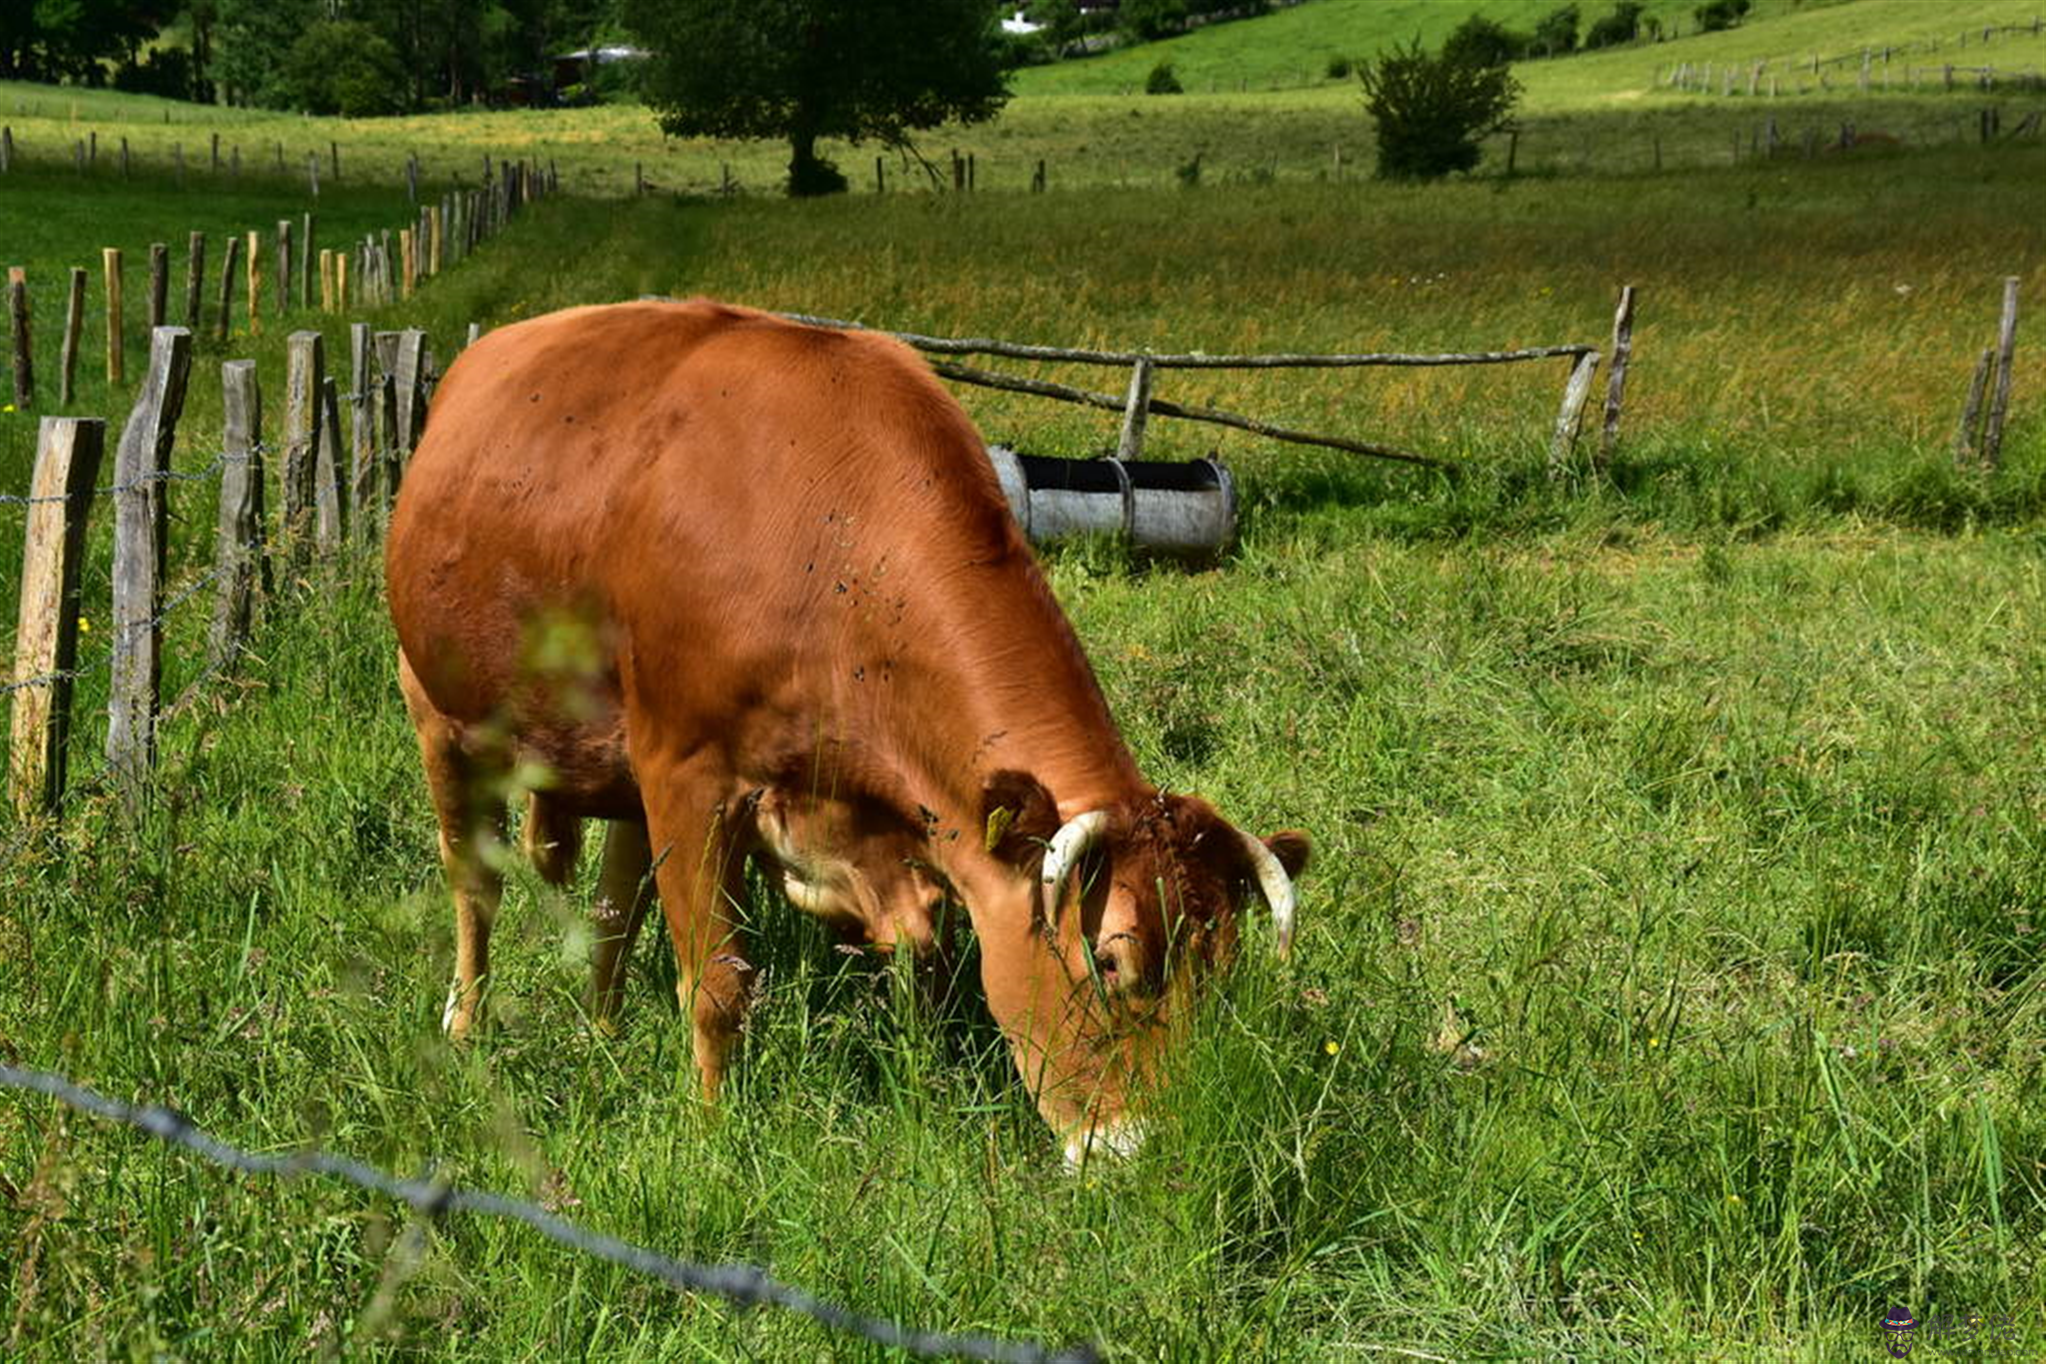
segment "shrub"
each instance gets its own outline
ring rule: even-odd
[[[1351,58],[1339,55],[1332,55],[1327,58],[1326,77],[1333,80],[1346,80],[1350,76],[1352,68]]]
[[[1751,8],[1751,0],[1710,0],[1694,9],[1694,16],[1701,32],[1723,31],[1735,27]]]
[[[395,112],[402,106],[407,81],[405,71],[394,48],[366,24],[353,21],[322,21],[309,26],[289,50],[285,66],[285,87],[294,106],[306,112],[323,115],[365,116]]]
[[[1188,15],[1185,0],[1123,0],[1116,10],[1118,26],[1134,41],[1151,41],[1184,31]]]
[[[1593,23],[1585,37],[1584,46],[1587,50],[1631,43],[1638,37],[1644,5],[1638,0],[1620,0],[1612,12]]]
[[[1148,74],[1145,84],[1145,92],[1150,95],[1159,95],[1183,93],[1183,88],[1170,61],[1160,61]]]
[[[1536,24],[1529,50],[1548,56],[1566,54],[1576,49],[1580,10],[1574,2],[1554,10]]]
[[[1521,90],[1506,66],[1429,55],[1416,40],[1407,50],[1397,49],[1363,68],[1361,75],[1367,106],[1377,125],[1378,152],[1377,175],[1389,179],[1430,179],[1474,168],[1481,157],[1479,139],[1499,129],[1509,116]]]
[[[1455,29],[1445,43],[1441,54],[1446,58],[1486,65],[1503,65],[1526,55],[1532,41],[1528,35],[1512,32],[1499,23],[1474,13]]]

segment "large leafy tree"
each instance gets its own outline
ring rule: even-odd
[[[666,132],[686,136],[786,138],[791,148],[789,190],[796,196],[843,191],[844,177],[816,151],[821,138],[902,144],[910,133],[953,120],[976,122],[992,116],[1007,98],[996,34],[996,10],[987,0],[626,0],[624,20],[655,53],[647,69],[645,93]]]
[[[1378,176],[1389,179],[1431,179],[1474,168],[1481,158],[1480,138],[1500,129],[1509,118],[1521,89],[1504,64],[1425,52],[1416,40],[1409,48],[1396,48],[1360,71],[1368,108],[1377,124]]]

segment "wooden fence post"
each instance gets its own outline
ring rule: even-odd
[[[1985,421],[1982,445],[1982,463],[1992,471],[1999,466],[2001,441],[2012,381],[2011,376],[2018,308],[2019,276],[2005,277],[1998,342],[1994,393]]]
[[[188,267],[185,302],[185,326],[196,333],[201,329],[205,244],[205,233],[194,231],[188,235]]]
[[[79,591],[90,511],[104,447],[105,422],[101,419],[46,417],[40,423],[26,528],[15,657],[10,758],[10,789],[13,806],[22,815],[57,806],[65,785],[79,617]],[[32,678],[46,678],[42,686],[19,686]]]
[[[342,545],[346,532],[346,511],[342,496],[342,472],[345,466],[341,457],[340,426],[337,382],[331,375],[323,379],[320,394],[320,432],[313,464],[315,531],[317,547],[323,556],[330,556]]]
[[[411,298],[416,282],[416,256],[413,229],[405,228],[399,231],[402,277],[401,298],[407,300]]]
[[[394,500],[402,478],[404,444],[401,434],[398,400],[398,359],[401,334],[397,332],[375,332],[373,336],[373,354],[378,366],[376,397],[382,433],[382,474],[379,491],[387,512],[390,502]]]
[[[290,219],[282,219],[277,222],[275,251],[276,255],[276,295],[275,312],[280,318],[289,311],[294,278],[292,248],[293,225]]]
[[[122,262],[121,248],[103,248],[103,268],[105,333],[105,359],[107,379],[110,384],[121,384],[124,379],[124,362]]]
[[[1968,392],[1953,447],[1956,464],[1966,466],[1976,451],[1978,418],[1980,414],[1989,376],[1994,366],[1995,348],[1989,347],[1981,351]]]
[[[357,322],[349,328],[350,371],[351,463],[349,485],[352,525],[357,535],[366,539],[375,531],[377,469],[371,383],[369,365],[372,338],[370,324]]]
[[[1616,446],[1628,367],[1631,355],[1631,335],[1635,298],[1635,287],[1627,284],[1623,288],[1613,325],[1611,358],[1602,432],[1596,467],[1603,470]]]
[[[1550,449],[1549,468],[1551,477],[1561,477],[1567,472],[1570,454],[1574,447],[1582,413],[1600,357],[1596,350],[1583,352],[1574,363],[1564,392]]]
[[[291,333],[287,339],[288,365],[284,448],[281,478],[281,516],[280,539],[290,567],[294,572],[305,563],[313,529],[315,472],[320,436],[320,411],[324,381],[324,338],[319,331],[303,330]]]
[[[115,530],[112,615],[113,651],[106,752],[109,764],[123,786],[130,811],[140,810],[152,761],[161,667],[161,625],[158,616],[164,570],[167,501],[163,476],[168,472],[176,425],[181,414],[192,355],[192,335],[184,328],[164,327],[153,332],[149,369],[119,443],[115,466]]]
[[[217,342],[225,343],[228,337],[233,313],[233,294],[241,241],[237,235],[230,233],[227,237],[222,263],[218,313],[215,332]]]
[[[166,243],[152,243],[149,248],[148,296],[147,301],[148,324],[152,334],[156,327],[165,325],[167,318],[168,266],[168,248]]]
[[[247,232],[247,246],[245,262],[247,315],[250,334],[254,336],[260,333],[260,314],[261,292],[263,281],[259,232],[252,229]]]
[[[422,329],[410,328],[399,333],[396,368],[399,447],[396,452],[402,464],[408,464],[412,452],[416,447],[424,422],[424,404],[422,391],[426,334]]]
[[[1153,373],[1152,361],[1148,357],[1138,358],[1132,370],[1123,422],[1118,445],[1117,458],[1124,461],[1140,460],[1149,413]]]
[[[313,306],[315,281],[317,220],[315,214],[307,212],[302,215],[301,222],[299,300],[302,307],[309,309]]]
[[[18,411],[27,412],[33,407],[34,383],[29,300],[27,290],[25,267],[8,268],[8,293],[13,353],[13,382],[14,404]]]
[[[82,333],[87,273],[81,266],[70,269],[70,277],[65,324],[60,352],[60,405],[68,405],[73,401],[75,390],[75,375],[78,347]]]
[[[223,363],[224,422],[223,467],[217,531],[217,594],[209,641],[209,660],[214,667],[227,667],[241,651],[249,637],[257,586],[267,595],[272,587],[264,537],[264,466],[261,442],[262,408],[256,363],[250,359]]]

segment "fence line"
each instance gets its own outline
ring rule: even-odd
[[[660,1280],[676,1290],[711,1294],[743,1306],[772,1305],[806,1316],[825,1326],[919,1356],[963,1358],[1007,1364],[1092,1364],[1101,1356],[1091,1344],[1059,1350],[980,1334],[954,1334],[916,1329],[888,1319],[859,1313],[776,1280],[761,1268],[745,1263],[704,1264],[684,1260],[571,1223],[532,1202],[448,1184],[429,1173],[413,1179],[400,1178],[347,1156],[311,1148],[287,1156],[249,1152],[204,1131],[176,1110],[156,1105],[132,1104],[97,1093],[54,1073],[0,1064],[0,1086],[42,1094],[97,1117],[133,1127],[160,1141],[183,1148],[220,1167],[246,1173],[290,1178],[309,1173],[335,1178],[404,1203],[433,1219],[455,1210],[519,1221],[560,1245]]]
[[[378,333],[357,322],[350,335],[362,363],[352,375],[351,406],[365,415],[349,450],[343,447],[336,382],[324,378],[319,345],[292,344],[287,390],[300,396],[289,415],[278,523],[272,530],[265,507],[261,404],[253,361],[229,361],[221,368],[227,418],[223,446],[198,470],[170,468],[190,350],[190,331],[179,326],[155,329],[150,373],[121,438],[122,457],[111,484],[94,477],[105,452],[105,421],[85,418],[43,417],[30,493],[0,495],[0,507],[22,507],[27,516],[12,676],[0,689],[13,708],[7,779],[13,805],[22,816],[65,809],[74,682],[108,671],[107,769],[132,806],[146,797],[162,695],[159,653],[163,628],[176,611],[210,586],[218,589],[204,665],[185,693],[234,662],[246,648],[258,584],[271,597],[273,553],[295,568],[309,555],[337,552],[352,525],[358,539],[380,532],[438,371],[422,331]],[[212,564],[165,600],[167,494],[172,484],[220,485]],[[80,590],[93,507],[110,499],[116,511],[108,648],[86,664],[75,662],[83,622]],[[361,398],[379,395],[386,418],[378,432]],[[293,342],[312,341],[318,333],[298,333]]]
[[[1226,426],[1287,443],[1311,445],[1445,470],[1459,467],[1450,461],[1357,439],[1290,429],[1241,414],[1171,402],[1151,396],[1154,369],[1273,369],[1489,365],[1565,358],[1572,362],[1550,448],[1551,473],[1562,476],[1571,460],[1591,379],[1602,357],[1598,346],[1577,343],[1499,351],[1448,353],[1379,352],[1338,354],[1277,353],[1241,355],[1096,350],[1010,342],[991,338],[950,338],[887,330],[888,335],[932,355],[991,355],[1032,361],[1128,367],[1132,372],[1127,398],[943,361],[932,361],[934,372],[959,382],[1125,413],[1118,458],[1139,459],[1148,416],[1160,415]],[[855,331],[874,330],[862,323],[785,312],[781,316],[810,325]],[[1615,385],[1608,394],[1606,429],[1617,431],[1623,386]],[[1594,467],[1602,466],[1613,445],[1610,439],[1603,441],[1594,457]],[[1620,308],[1631,318],[1634,289],[1624,288]]]

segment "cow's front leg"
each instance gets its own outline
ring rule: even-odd
[[[706,1100],[715,1101],[750,1001],[756,970],[746,958],[742,927],[744,850],[725,804],[726,784],[699,778],[695,781],[673,780],[646,791],[650,841],[656,869],[656,881],[678,964],[678,999],[693,1028],[693,1053]]]
[[[650,874],[652,858],[646,825],[635,821],[615,821],[608,823],[598,894],[593,916],[596,935],[592,955],[592,975],[589,1006],[595,1028],[606,1034],[614,1033],[624,988],[625,964],[654,893]]]

